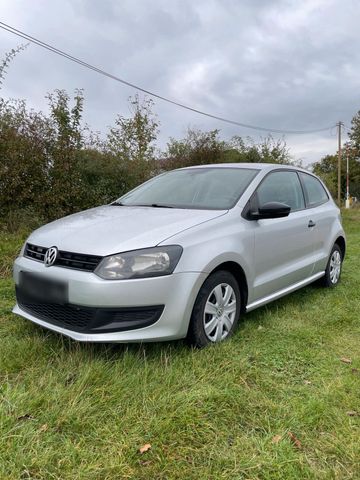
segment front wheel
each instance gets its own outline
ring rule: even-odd
[[[342,252],[339,246],[335,244],[331,252],[325,272],[325,276],[322,278],[322,282],[323,286],[332,288],[336,286],[340,279],[342,264]]]
[[[241,303],[241,298],[239,286],[235,278],[230,272],[224,271],[217,271],[210,275],[203,284],[196,299],[190,322],[188,334],[188,339],[192,345],[201,348],[211,343],[216,343],[226,339],[233,333],[239,320]]]

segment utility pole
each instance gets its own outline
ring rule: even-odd
[[[341,146],[341,129],[343,125],[343,122],[339,121],[337,124],[338,130],[338,206],[341,207],[341,159],[342,155]]]
[[[346,152],[346,201],[345,206],[347,209],[350,208],[350,203],[349,184],[349,149],[347,145]]]

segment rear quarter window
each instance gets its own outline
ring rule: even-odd
[[[313,207],[319,205],[328,201],[329,197],[326,191],[320,181],[315,177],[309,174],[304,173],[299,171],[304,188],[308,206]]]

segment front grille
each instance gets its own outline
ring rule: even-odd
[[[43,262],[44,261],[44,257],[47,250],[47,248],[27,243],[26,245],[24,254],[26,257],[41,261]]]
[[[45,322],[73,331],[85,333],[105,333],[126,331],[149,326],[156,322],[160,317],[164,309],[163,305],[140,307],[128,307],[106,308],[87,307],[70,304],[61,304],[41,302],[24,293],[18,285],[16,289],[17,303],[22,310]]]
[[[94,271],[100,262],[102,258],[101,256],[88,255],[69,252],[63,251],[59,251],[58,257],[53,265],[55,265],[67,268],[89,271]]]
[[[58,255],[54,264],[54,265],[67,268],[86,271],[93,272],[101,261],[103,257],[99,256],[76,253],[65,251],[59,250]],[[44,263],[44,257],[46,252],[48,248],[27,243],[25,249],[24,256]]]

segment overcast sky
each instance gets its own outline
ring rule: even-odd
[[[360,0],[157,0],[100,0],[0,0],[0,17],[2,21],[124,79],[160,94],[205,111],[246,123],[278,129],[303,130],[325,127],[341,120],[349,125],[352,117],[360,107]],[[2,92],[2,96],[26,99],[28,105],[36,109],[46,109],[46,93],[58,88],[71,92],[78,87],[85,90],[85,120],[95,130],[105,132],[118,114],[128,115],[127,98],[135,92],[129,88],[31,44],[11,65]],[[208,129],[220,128],[224,139],[236,135],[258,137],[260,133],[219,122],[156,100],[155,109],[161,124],[160,142],[163,146],[169,136],[183,136],[188,125]],[[286,140],[294,157],[308,163],[336,150],[336,138],[334,130],[310,135],[286,135]],[[0,29],[0,56],[20,43],[20,39]]]

